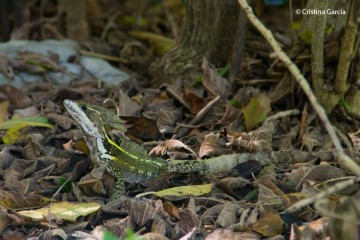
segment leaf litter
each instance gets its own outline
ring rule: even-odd
[[[123,44],[122,56],[127,57],[127,62],[119,65],[132,75],[133,79],[115,86],[102,82],[104,76],[94,75],[91,71],[66,85],[56,85],[49,81],[38,82],[18,88],[8,84],[1,84],[0,127],[2,140],[0,155],[1,191],[1,231],[8,236],[14,236],[18,223],[24,226],[24,235],[32,234],[34,225],[44,234],[64,236],[94,234],[103,226],[119,236],[125,236],[129,227],[144,236],[153,234],[160,239],[188,239],[193,236],[201,236],[206,239],[249,239],[272,238],[283,239],[292,232],[312,231],[319,236],[338,224],[345,224],[346,214],[355,212],[357,202],[358,181],[336,163],[336,155],[327,135],[319,125],[311,109],[307,109],[308,117],[301,126],[302,117],[298,111],[288,113],[278,105],[291,92],[288,85],[284,84],[290,77],[282,73],[280,64],[271,66],[267,75],[272,77],[271,81],[258,81],[267,84],[275,81],[277,85],[273,89],[242,86],[230,99],[223,96],[232,89],[228,79],[220,74],[204,58],[202,84],[194,86],[185,80],[174,81],[159,88],[142,87],[134,83],[145,79],[150,60],[161,54],[173,43],[172,39],[162,38],[161,42],[152,43],[160,37],[141,30],[128,33],[141,40],[113,37],[125,35],[118,29],[106,33],[110,44]],[[207,179],[197,174],[171,174],[160,179],[128,184],[125,196],[113,202],[107,202],[114,188],[114,178],[101,169],[93,167],[76,124],[61,104],[64,99],[83,100],[89,103],[104,106],[122,117],[128,130],[123,136],[143,144],[151,155],[180,159],[214,158],[214,168],[222,167],[238,156],[242,157],[231,169]],[[53,54],[46,55],[33,52],[19,52],[15,58],[8,56],[4,58],[16,77],[22,72],[40,75],[45,78],[48,71],[65,74]],[[35,218],[19,216],[14,211],[28,209],[35,211],[51,202],[64,207],[71,217],[66,218],[46,210]],[[261,69],[268,69],[262,60],[248,58],[245,62],[249,71],[247,77],[265,76]],[[348,140],[354,149],[347,149],[353,159],[359,159],[358,133],[351,133]],[[87,203],[96,209],[78,210]],[[139,199],[134,197],[149,192],[155,193]],[[342,188],[331,189],[346,181]],[[9,132],[13,127],[24,129]],[[300,205],[305,201],[311,199],[310,204]],[[94,227],[92,233],[85,225]],[[119,21],[132,21],[122,17]],[[356,220],[358,216],[351,215],[351,219]],[[105,27],[99,21],[97,27]],[[150,51],[145,45],[148,40]],[[17,120],[14,115],[22,115]]]

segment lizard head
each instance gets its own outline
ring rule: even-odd
[[[105,130],[118,130],[122,132],[126,132],[126,128],[123,121],[114,113],[107,109],[100,106],[88,104],[89,103],[77,101],[68,100],[64,100],[64,105],[67,110],[76,121],[79,125],[85,134],[92,136],[97,136]]]
[[[88,137],[97,137],[104,138],[103,133],[104,126],[102,112],[95,108],[91,105],[87,103],[83,102],[77,102],[67,99],[63,102],[65,107],[70,114],[78,124],[84,134]]]

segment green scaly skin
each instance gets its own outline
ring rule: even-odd
[[[195,172],[199,172],[204,175],[208,174],[208,167],[205,161],[200,160],[180,161],[179,160],[167,161],[161,158],[148,156],[145,148],[127,139],[114,136],[109,132],[112,130],[119,130],[125,133],[126,129],[117,115],[102,107],[88,104],[84,102],[77,102],[70,100],[64,100],[64,106],[78,124],[83,133],[86,142],[89,148],[92,161],[101,167],[103,167],[112,175],[117,179],[114,193],[111,198],[113,200],[118,198],[124,194],[124,181],[131,182],[155,178],[173,172],[188,173]]]

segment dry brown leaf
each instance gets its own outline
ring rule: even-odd
[[[265,215],[266,216],[261,217],[258,221],[251,226],[251,229],[267,237],[274,237],[274,236],[283,234],[283,225],[284,223],[281,218],[277,213],[269,212]]]
[[[3,121],[5,121],[9,119],[8,116],[9,114],[8,109],[9,105],[9,101],[4,101],[0,103],[0,122]]]
[[[157,126],[157,122],[151,119],[143,117],[127,117],[123,116],[125,117],[120,117],[123,121],[124,119],[124,124],[127,129],[126,133],[128,136],[128,134],[141,139],[145,141],[156,140],[158,140],[161,136],[161,134]]]
[[[206,236],[205,240],[235,240],[239,238],[235,237],[233,230],[229,229],[220,229],[221,228],[214,230],[214,231]],[[244,237],[243,239],[245,239]]]
[[[262,177],[257,180],[256,181],[257,184],[260,184],[267,187],[268,188],[274,193],[278,196],[284,196],[285,194],[273,181],[273,180],[267,177]]]
[[[187,100],[191,102],[191,110],[190,110],[192,114],[196,115],[209,101],[209,99],[206,99],[199,97],[195,94],[191,92],[190,91],[188,88],[184,88],[184,94]]]
[[[339,204],[332,212],[336,217],[332,218],[329,224],[330,224],[329,228],[331,229],[331,234],[334,239],[359,239],[360,235],[358,231],[359,225],[359,212],[358,210],[360,205],[359,196],[355,195],[345,200],[342,204]],[[324,226],[320,223],[317,229],[318,229]]]
[[[238,121],[239,125],[242,113],[241,109],[237,108],[233,106],[228,102],[226,105],[225,111],[222,117],[219,121],[219,123],[230,123],[234,121]]]
[[[166,224],[165,222],[157,212],[155,208],[150,205],[146,203],[128,199],[129,200],[125,200],[125,206],[129,212],[130,220],[135,222],[138,226],[143,226],[149,222],[147,221],[153,221],[152,226],[152,230],[156,230],[155,232],[159,233],[163,235],[166,235]]]
[[[206,58],[205,59],[204,57],[202,66],[203,70],[203,78],[202,82],[204,87],[213,95],[216,96],[221,95],[219,96],[229,95],[231,92],[231,86],[229,82],[224,78],[219,75],[216,70],[209,66],[209,64]]]
[[[237,219],[237,212],[241,207],[240,205],[231,203],[225,203],[224,206],[216,220],[216,223],[225,228],[232,225],[236,223]]]
[[[66,130],[70,129],[72,125],[76,125],[76,123],[73,119],[66,116],[54,113],[48,113],[46,116],[51,120],[54,122],[55,122],[64,129]]]
[[[78,185],[78,187],[82,189],[86,195],[92,196],[95,195],[105,195],[107,192],[106,186],[104,184],[101,180],[102,177],[94,176],[94,174],[87,174],[87,175],[81,178],[77,185]]]
[[[331,179],[345,177],[346,175],[345,171],[339,168],[332,166],[328,164],[320,164],[322,165],[315,166],[308,172],[307,173],[303,180],[304,181],[313,181],[317,182],[319,181],[321,182],[326,181]]]
[[[200,225],[201,227],[199,217],[187,209],[184,210],[179,212],[179,227],[181,232],[185,232],[186,233],[190,232],[193,228],[198,228]]]
[[[244,178],[240,177],[226,177],[228,178],[221,179],[219,183],[219,186],[223,186],[229,189],[233,189],[242,188],[246,186],[246,185],[250,185],[251,183],[250,181]]]
[[[201,223],[204,225],[214,225],[217,217],[220,213],[224,206],[224,204],[217,204],[219,205],[212,206],[206,210],[202,216],[201,217]]]
[[[275,103],[282,99],[284,97],[291,92],[292,85],[288,83],[291,81],[290,76],[289,74],[285,74],[282,78],[277,84],[273,90],[269,93],[269,98],[270,98],[272,103]]]
[[[236,146],[247,151],[254,152],[260,152],[264,151],[268,152],[272,151],[272,137],[274,130],[274,126],[271,122],[251,132],[247,133],[242,133],[240,137],[236,138],[229,136],[229,143],[226,144],[229,146]]]
[[[120,106],[119,110],[118,115],[123,116],[134,116],[140,111],[141,107],[134,101],[125,93],[123,91],[119,90],[119,98]]]
[[[239,176],[245,178],[250,179],[254,178],[253,177],[254,174],[255,176],[259,173],[261,168],[261,164],[258,161],[254,160],[250,160],[242,163],[239,163],[235,168],[235,169]]]
[[[328,233],[330,229],[331,225],[331,218],[329,217],[322,217],[318,219],[306,224],[307,225],[301,226],[300,225],[299,229],[302,233],[306,233],[304,232],[305,230],[309,231],[309,230],[313,232],[315,235],[320,236],[326,236]],[[342,239],[340,238],[333,238],[336,239]]]
[[[169,133],[173,133],[174,131],[174,125],[178,122],[180,122],[182,115],[182,111],[181,111],[178,109],[160,109],[158,116],[157,124],[159,128],[159,131],[163,134]]]
[[[281,205],[282,203],[280,197],[267,187],[261,184],[258,185],[259,190],[258,197],[258,201],[262,203],[262,204],[266,206]]]
[[[314,131],[309,132],[305,134],[304,134],[302,139],[301,140],[302,144],[306,147],[306,149],[310,152],[314,151],[314,148],[319,147],[321,147],[323,144],[323,140],[324,140],[322,135],[316,130]]]
[[[29,107],[22,109],[18,109],[14,110],[13,114],[16,115],[18,115],[22,117],[28,117],[35,116],[40,114],[40,111],[34,106],[29,106]]]
[[[179,219],[179,211],[181,210],[171,203],[164,203],[163,205],[164,211],[168,213],[169,215],[178,219]]]
[[[231,153],[230,149],[226,147],[226,140],[223,136],[218,134],[210,133],[205,136],[205,138],[200,147],[199,153],[199,157],[202,158],[206,156],[206,157],[217,156]]]
[[[9,222],[10,224],[10,219],[7,214],[0,212],[0,233],[2,233],[3,232],[6,227],[7,229]]]
[[[4,93],[9,99],[11,104],[12,104],[16,107],[14,108],[23,108],[29,106],[32,102],[31,98],[29,97],[21,91],[14,87],[10,85],[6,84],[2,84],[1,86],[0,84],[0,91]]]
[[[359,151],[360,151],[360,138],[357,136],[358,132],[356,133],[349,133],[349,136],[354,148],[354,150]]]
[[[57,71],[61,68],[58,64],[59,59],[59,55],[56,53],[52,52],[48,52],[48,56],[45,56],[41,54],[33,52],[28,52],[24,51],[26,52],[18,52],[17,59],[20,59],[26,63],[32,65],[36,65],[48,71]]]
[[[100,2],[99,2],[95,0],[87,0],[86,6],[87,16],[88,19],[92,19],[89,22],[90,25],[95,28],[103,29],[105,23],[101,16],[104,14]]]
[[[292,205],[301,200],[311,197],[311,195],[309,194],[301,193],[297,192],[299,193],[293,193],[287,194],[281,197],[281,200],[284,208],[287,208]]]
[[[8,209],[19,209],[34,208],[44,206],[52,201],[51,200],[51,199],[43,197],[33,194],[25,193],[21,193],[13,191],[10,191],[0,190],[0,204],[4,207]]]
[[[178,140],[167,140],[152,149],[149,153],[150,156],[162,156],[168,153],[169,150],[173,150],[171,151],[178,150],[184,150],[190,153],[197,158],[198,158],[197,154],[188,146]]]
[[[167,93],[173,97],[174,99],[178,101],[185,107],[190,111],[191,110],[191,106],[189,102],[185,99],[183,88],[184,90],[184,84],[182,80],[180,79],[177,80],[172,82],[171,85],[165,84],[164,85],[166,88]]]

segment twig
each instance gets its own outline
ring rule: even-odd
[[[301,112],[297,109],[293,109],[293,110],[282,111],[277,113],[273,115],[268,117],[265,121],[266,122],[268,122],[280,119],[281,118],[287,117],[290,116],[297,115]]]
[[[312,91],[309,84],[298,68],[282,50],[280,46],[274,38],[272,34],[259,20],[254,14],[251,7],[248,4],[246,0],[238,0],[241,7],[246,14],[249,20],[253,25],[259,31],[272,47],[274,51],[273,55],[279,58],[285,65],[294,77],[307,96],[309,100],[320,119],[323,123],[331,138],[335,147],[338,152],[338,162],[345,168],[353,173],[358,176],[360,175],[360,166],[355,163],[350,157],[346,155],[342,146],[336,134],[334,129],[329,120],[322,106],[319,105],[316,97]]]
[[[220,96],[218,96],[213,99],[204,107],[198,112],[194,118],[190,121],[188,125],[194,125],[199,123],[206,115],[210,110],[214,108],[214,107],[220,99]],[[187,134],[190,130],[189,128],[181,128],[178,132],[173,138],[177,139]]]
[[[334,186],[330,187],[329,188],[310,198],[307,198],[299,201],[292,205],[283,212],[285,213],[291,213],[311,204],[315,203],[316,201],[324,198],[332,194],[334,194],[347,188],[352,186],[358,182],[359,178],[354,177],[348,180],[336,183]]]
[[[101,54],[99,53],[93,52],[82,50],[80,50],[80,52],[83,56],[84,55],[97,58],[114,62],[127,63],[129,63],[130,62],[126,59],[119,57],[112,56],[108,55]]]
[[[302,141],[304,136],[304,135],[306,131],[306,124],[308,119],[307,115],[308,117],[308,110],[307,112],[308,107],[308,103],[306,102],[303,109],[302,113],[301,122],[300,128],[298,141],[301,142],[304,142]]]

